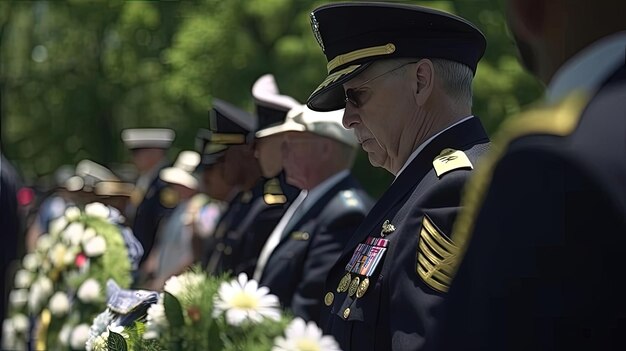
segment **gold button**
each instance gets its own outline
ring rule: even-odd
[[[326,306],[331,306],[334,300],[334,294],[332,292],[328,292],[325,296],[324,301]]]
[[[350,313],[350,308],[346,308],[343,313],[344,320],[345,319],[347,319],[349,317]]]
[[[226,246],[224,250],[224,254],[226,255],[230,255],[232,252],[232,248],[230,246]]]

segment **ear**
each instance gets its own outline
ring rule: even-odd
[[[506,10],[508,21],[510,28],[517,37],[527,42],[533,42],[539,37],[540,37],[545,28],[546,8],[546,1],[542,0],[509,0],[507,3],[507,8]]]
[[[434,67],[432,61],[428,59],[423,59],[417,62],[414,72],[415,76],[415,86],[413,87],[414,91],[415,100],[419,107],[425,105],[432,93],[434,85]]]

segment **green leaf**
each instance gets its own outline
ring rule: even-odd
[[[113,351],[127,351],[127,345],[125,340],[123,336],[119,334],[112,331],[109,331],[109,336],[107,340],[107,346],[108,350]]]
[[[183,314],[182,307],[180,303],[177,298],[168,292],[164,292],[164,307],[166,316],[170,326],[174,329],[182,328],[185,324]]]

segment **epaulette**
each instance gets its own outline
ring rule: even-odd
[[[277,178],[273,178],[266,181],[264,185],[264,200],[266,204],[270,205],[279,204],[283,204],[287,202],[287,198],[284,193]]]
[[[179,201],[179,197],[177,193],[172,189],[168,187],[164,187],[160,192],[159,196],[160,202],[164,207],[169,208],[173,208],[177,205]]]
[[[473,169],[473,165],[467,156],[464,151],[446,148],[435,158],[433,162],[433,166],[438,177],[441,177],[445,174],[454,170],[461,169]]]
[[[475,219],[483,203],[486,191],[491,181],[496,165],[503,156],[512,142],[524,136],[541,134],[559,136],[566,136],[574,132],[580,120],[583,111],[589,100],[589,96],[579,92],[570,95],[559,103],[555,105],[538,108],[528,111],[513,119],[506,122],[496,134],[489,153],[481,160],[473,176],[469,180],[465,188],[461,203],[463,209],[454,224],[452,233],[454,241],[459,248],[458,253],[445,259],[441,264],[452,265],[454,274],[455,273],[469,243],[474,226]]]

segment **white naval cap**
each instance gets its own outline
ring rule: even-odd
[[[198,181],[193,174],[193,172],[199,164],[201,159],[200,154],[194,151],[186,150],[179,153],[177,159],[172,167],[167,167],[160,171],[159,176],[162,180],[168,183],[181,185],[191,189],[198,189]]]
[[[121,137],[128,149],[152,148],[165,149],[169,148],[175,137],[175,133],[172,129],[158,128],[137,128],[133,129],[126,129],[122,131]]]
[[[327,137],[351,146],[357,146],[358,142],[353,131],[343,127],[342,120],[344,109],[337,110],[329,112],[319,112],[311,110],[305,105],[299,105],[288,112],[285,122],[279,125],[259,131],[256,136],[260,138],[276,134],[290,131],[305,132],[310,132],[322,136]]]

